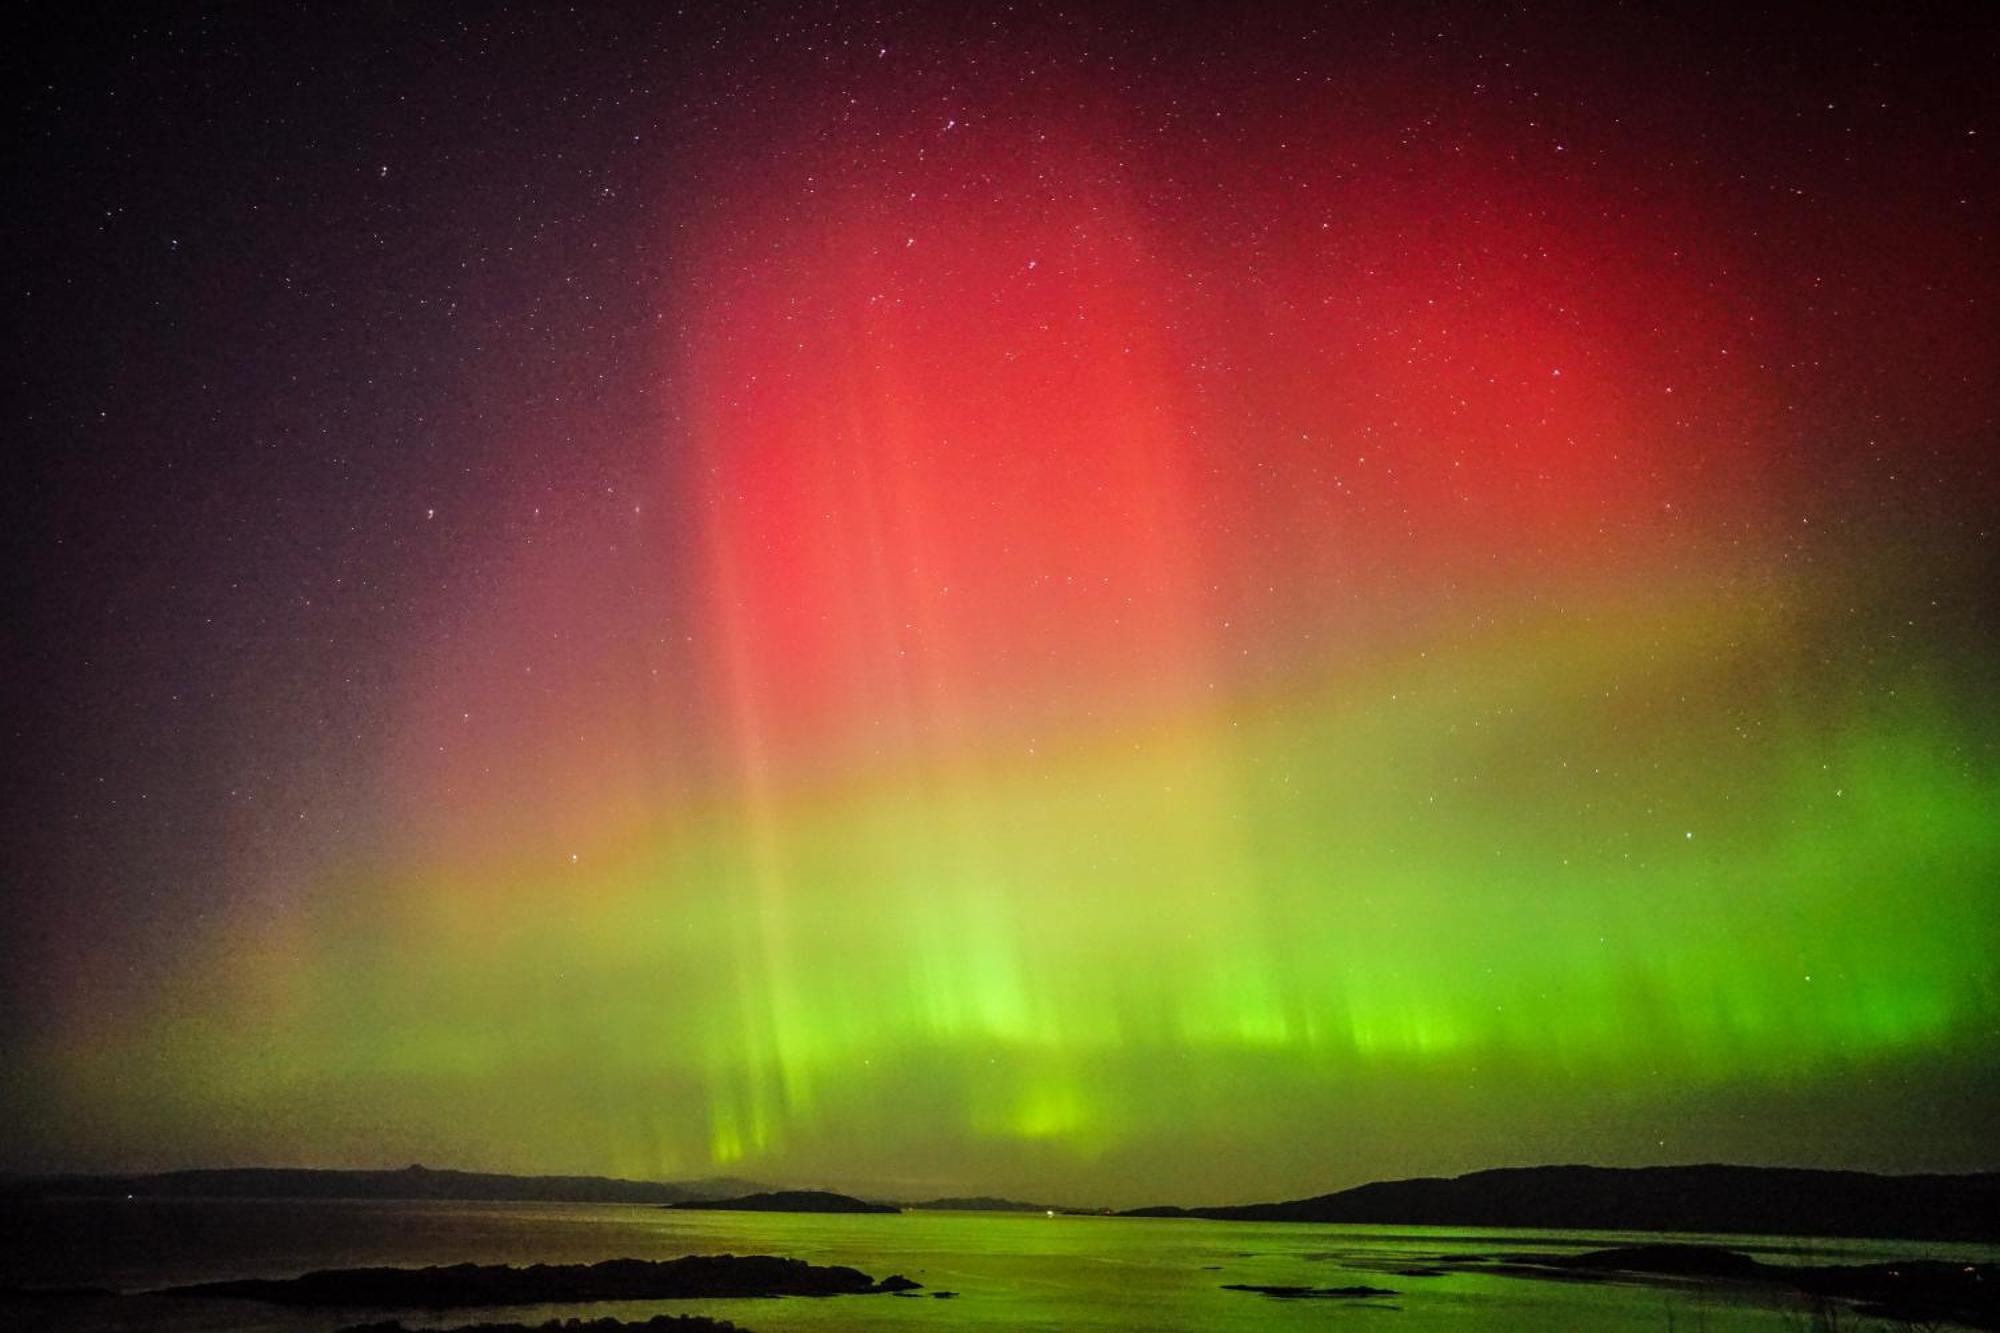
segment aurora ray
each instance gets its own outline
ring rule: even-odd
[[[1287,47],[1107,81],[1081,37],[1036,32],[1052,62],[1005,80],[940,36],[801,64],[754,127],[692,146],[617,226],[534,264],[582,266],[595,305],[564,306],[532,266],[508,279],[557,310],[553,333],[470,374],[480,410],[435,428],[493,466],[475,480],[383,449],[355,510],[401,505],[387,556],[348,551],[329,516],[276,569],[338,564],[319,605],[394,589],[322,634],[312,596],[273,595],[269,637],[199,642],[172,674],[230,664],[211,706],[223,736],[184,779],[217,814],[174,879],[170,948],[155,949],[122,889],[38,894],[22,943],[24,1151],[116,1165],[227,1157],[883,1183],[1118,1201],[1242,1198],[1545,1157],[1631,1162],[1729,1157],[1888,1167],[1976,1165],[2000,1019],[2000,813],[1989,591],[1990,228],[1945,201],[1977,172],[1925,138],[1912,184],[1885,128],[1846,167],[1802,167],[1843,219],[1832,232],[1697,152],[1717,130],[1644,116],[1664,78],[1635,39],[1532,117],[1529,73],[1497,74],[1462,52],[1380,69],[1322,34],[1309,49],[1328,77],[1274,92]],[[49,884],[156,874],[171,829],[115,834],[103,863],[58,836],[36,853]],[[179,780],[165,743],[115,765],[134,788]],[[169,544],[190,580],[222,587],[192,535]],[[1770,128],[1736,146],[1763,167],[1794,147]],[[900,75],[856,93],[863,56]]]

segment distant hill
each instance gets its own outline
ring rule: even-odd
[[[1199,1208],[1158,1207],[1127,1210],[1123,1216],[1193,1217],[1216,1220],[1325,1222],[1858,1237],[1974,1241],[2000,1241],[2000,1174],[1889,1176],[1847,1171],[1703,1165],[1635,1169],[1563,1166],[1487,1170],[1449,1179],[1429,1178],[1374,1183],[1330,1194],[1286,1202]]]
[[[677,1209],[703,1210],[899,1214],[901,1209],[892,1205],[866,1202],[850,1196],[826,1191],[795,1190],[758,1193],[727,1199],[681,1201],[666,1206]]]
[[[1042,1213],[1066,1211],[1052,1205],[1038,1204],[988,1196],[949,1197],[904,1204],[906,1208],[924,1210]]]
[[[279,1168],[229,1168],[189,1170],[134,1176],[96,1176],[14,1177],[0,1180],[0,1197],[171,1197],[341,1199],[420,1199],[665,1204],[740,1193],[758,1188],[750,1182],[722,1179],[680,1183],[650,1182],[590,1176],[524,1176],[431,1169],[416,1164],[399,1170],[330,1170]]]

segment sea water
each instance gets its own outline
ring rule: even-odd
[[[823,1215],[672,1211],[651,1206],[420,1201],[134,1200],[0,1201],[0,1288],[107,1287],[124,1293],[233,1277],[287,1277],[315,1269],[384,1265],[586,1263],[611,1258],[663,1259],[698,1253],[775,1254],[916,1279],[925,1291],[907,1296],[624,1302],[431,1312],[369,1309],[297,1311],[250,1302],[136,1298],[32,1304],[0,1297],[0,1326],[112,1330],[225,1330],[320,1333],[367,1320],[400,1316],[413,1326],[447,1328],[484,1319],[532,1323],[569,1315],[639,1320],[656,1313],[704,1313],[758,1332],[872,1329],[1146,1330],[1371,1329],[1405,1332],[1562,1329],[1697,1333],[1810,1329],[1814,1318],[1801,1297],[1716,1283],[1539,1280],[1451,1265],[1481,1256],[1564,1253],[1665,1239],[1738,1248],[1769,1262],[1859,1263],[1911,1257],[2000,1260],[2000,1247],[1903,1242],[1300,1224],[918,1211],[895,1215]],[[1366,1299],[1288,1300],[1225,1288],[1229,1284],[1387,1288],[1396,1294]],[[1866,1327],[1850,1313],[1841,1327]]]

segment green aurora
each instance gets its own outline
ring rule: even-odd
[[[697,801],[658,836],[593,849],[584,867],[443,866],[420,880],[340,884],[305,917],[229,938],[156,1018],[106,1034],[67,1092],[195,1154],[216,1132],[275,1157],[302,1140],[343,1161],[396,1155],[671,1176],[719,1171],[915,1185],[967,1177],[1137,1199],[1147,1179],[1226,1198],[1369,1170],[1355,1156],[1417,1169],[1423,1135],[1464,1136],[1463,1161],[1559,1153],[1573,1117],[1652,1118],[1666,1157],[1735,1133],[1745,1152],[1782,1150],[1743,1107],[1806,1105],[1831,1090],[1980,1050],[2000,1008],[1991,887],[2000,871],[2000,787],[1964,755],[1986,712],[1911,666],[1798,691],[1793,649],[1758,639],[1774,592],[1719,609],[1709,587],[1554,615],[1531,611],[1448,654],[1415,647],[1308,691],[1274,692],[1161,727],[1131,727],[1006,760],[897,766],[788,793],[779,814]],[[1175,1162],[1186,1144],[1235,1144],[1225,1163]],[[680,886],[720,882],[739,892],[691,895]]]
[[[1140,35],[1105,17],[895,23],[824,47],[769,40],[770,14],[716,19],[712,45],[614,9],[562,19],[518,15],[436,37],[441,63],[289,57],[218,113],[208,49],[88,62],[134,84],[99,107],[44,116],[32,285],[37,429],[72,423],[20,487],[30,597],[0,1020],[0,1169],[115,1171],[251,1163],[740,1178],[911,1197],[987,1193],[1104,1206],[1293,1198],[1371,1180],[1561,1160],[1991,1170],[2000,1093],[2000,644],[1992,496],[2000,390],[1991,144],[1946,29],[1803,39],[1675,12],[1559,23],[1446,11],[1417,43],[1392,7],[1326,24],[1197,15]]]

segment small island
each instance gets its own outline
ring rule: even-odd
[[[786,1190],[751,1194],[733,1198],[713,1200],[691,1200],[665,1205],[668,1209],[853,1214],[898,1214],[902,1209],[892,1205],[868,1202],[854,1197],[828,1191],[806,1190]]]

